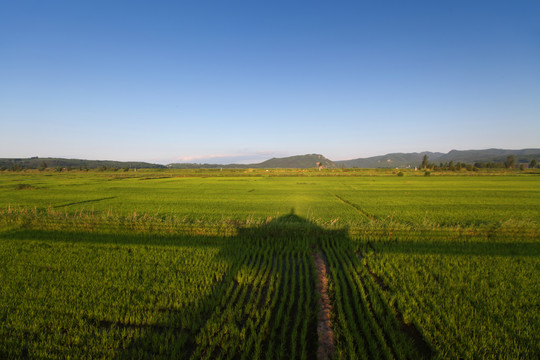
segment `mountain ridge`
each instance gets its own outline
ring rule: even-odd
[[[333,161],[320,154],[309,154],[269,159],[259,163],[247,164],[218,164],[174,163],[164,165],[145,162],[129,161],[91,160],[56,158],[42,158],[38,157],[26,158],[0,158],[0,170],[15,169],[36,169],[42,167],[44,162],[50,168],[75,168],[94,169],[119,168],[190,169],[213,168],[316,168],[320,162],[322,168],[396,168],[413,168],[419,166],[424,155],[428,155],[428,161],[436,164],[450,162],[460,162],[469,164],[494,162],[499,163],[504,162],[509,155],[514,155],[517,164],[528,163],[534,159],[540,163],[540,148],[530,148],[513,150],[507,149],[490,148],[481,150],[452,150],[447,153],[425,151],[408,153],[389,153],[384,155],[346,160]]]
[[[514,150],[508,149],[488,148],[490,149],[472,150],[451,150],[447,153],[433,152],[426,151],[422,152],[404,153],[390,153],[385,155],[347,160],[335,161],[338,166],[365,168],[390,168],[394,167],[403,168],[413,168],[418,166],[422,161],[424,155],[428,155],[428,161],[433,163],[460,162],[469,164],[495,162],[499,163],[504,162],[509,155],[513,155],[516,159],[516,163],[528,163],[533,159],[539,160],[540,156],[540,149],[536,148],[518,149]]]
[[[145,162],[133,161],[96,160],[76,159],[44,157],[35,157],[27,158],[0,158],[0,168],[9,168],[14,166],[18,166],[22,168],[37,169],[44,166],[48,168],[81,168],[86,169],[107,168],[167,168],[163,165]]]
[[[319,162],[323,168],[336,168],[337,166],[334,162],[319,154],[305,154],[279,158],[271,158],[260,163],[246,164],[227,164],[223,165],[217,164],[200,164],[200,167],[213,168],[310,168],[317,167]],[[167,167],[172,168],[180,169],[197,168],[191,163],[178,163],[176,164],[168,164]]]
[[[372,157],[352,159],[350,160],[340,160],[334,162],[339,166],[343,166],[349,168],[353,167],[364,168],[384,168],[407,167],[414,167],[421,163],[424,155],[427,155],[430,160],[432,160],[444,155],[444,153],[424,151],[425,152],[401,153],[391,153]]]

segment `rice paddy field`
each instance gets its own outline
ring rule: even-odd
[[[400,178],[389,171],[325,172],[307,171],[191,171],[174,170],[127,172],[1,172],[0,180],[0,358],[39,358],[309,359],[320,358],[318,275],[314,265],[314,253],[321,255],[326,267],[333,345],[327,359],[417,359],[540,358],[540,177],[537,173],[418,176],[411,172]]]

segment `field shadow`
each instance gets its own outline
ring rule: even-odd
[[[228,263],[230,267],[221,279],[215,283],[209,295],[202,299],[194,306],[189,309],[197,323],[194,327],[183,326],[180,316],[170,309],[165,309],[167,327],[177,333],[179,342],[172,344],[164,351],[156,352],[155,334],[163,330],[149,327],[143,330],[140,336],[118,353],[117,359],[132,358],[142,352],[146,358],[176,358],[181,359],[216,358],[223,357],[231,359],[268,357],[268,351],[276,351],[275,355],[269,358],[288,358],[292,350],[291,340],[293,332],[292,325],[296,317],[303,314],[289,313],[289,325],[277,324],[283,327],[272,336],[272,329],[266,329],[267,335],[261,343],[249,346],[249,339],[259,336],[257,328],[249,325],[257,322],[257,317],[253,311],[245,310],[250,306],[255,306],[255,313],[264,314],[269,309],[270,325],[275,325],[279,302],[275,307],[265,308],[270,306],[265,300],[271,291],[277,292],[279,300],[286,294],[285,285],[281,282],[274,290],[264,283],[260,296],[256,295],[258,290],[252,283],[239,280],[243,274],[258,274],[264,266],[265,259],[271,263],[269,274],[277,278],[284,278],[286,273],[294,268],[295,280],[300,283],[300,254],[311,248],[311,244],[324,236],[329,236],[329,232],[307,220],[296,215],[292,212],[257,227],[236,227],[236,236],[227,238],[198,236],[194,238],[192,246],[204,246],[199,242],[220,248],[214,259]],[[316,359],[317,341],[316,302],[312,301],[305,346],[307,359]],[[297,307],[301,289],[298,285],[291,291],[295,292],[293,310]],[[215,336],[224,342],[208,346],[204,341],[212,341]],[[241,309],[236,315],[227,315],[230,308]],[[315,279],[309,278],[313,288]],[[250,353],[245,353],[244,345]],[[165,243],[171,244],[168,238]]]
[[[295,214],[294,209],[288,214],[274,219],[256,227],[237,227],[234,236],[206,235],[103,233],[79,231],[45,231],[24,229],[0,232],[0,239],[6,241],[35,240],[33,241],[103,245],[114,247],[137,246],[192,247],[217,250],[214,260],[228,264],[228,269],[221,278],[214,280],[209,294],[192,303],[189,308],[191,323],[183,323],[185,317],[182,311],[172,307],[156,309],[160,319],[150,324],[141,325],[119,321],[108,321],[85,314],[82,319],[87,325],[102,331],[113,329],[130,333],[129,340],[122,341],[122,348],[115,350],[117,359],[136,358],[171,358],[184,359],[204,357],[213,358],[223,355],[231,359],[242,358],[242,331],[244,331],[244,341],[257,334],[257,327],[248,327],[248,323],[256,323],[256,318],[242,310],[242,316],[234,321],[239,332],[224,334],[222,328],[216,329],[216,334],[223,337],[238,336],[238,347],[223,349],[217,347],[200,352],[200,334],[218,323],[212,323],[222,315],[230,304],[241,309],[247,307],[250,297],[257,289],[238,280],[240,272],[256,274],[260,271],[264,256],[271,256],[271,273],[281,279],[292,270],[297,277],[301,270],[300,260],[302,255],[318,248],[322,253],[323,244],[353,253],[358,244],[352,241],[346,228],[325,229],[310,221]],[[277,348],[281,351],[271,358],[286,358],[293,350],[294,345],[290,340],[293,336],[294,329],[286,324],[277,324],[283,326],[274,340],[268,335],[261,344],[262,354],[266,357],[271,348]],[[313,295],[305,347],[308,359],[317,358],[317,296]],[[418,330],[409,330],[410,324],[401,323],[401,331],[408,333],[411,341],[424,354],[430,354],[431,350]],[[292,290],[293,309],[297,308],[301,288],[297,285]],[[419,244],[409,244],[409,246],[395,246],[388,251],[411,251]],[[311,287],[315,290],[315,276],[312,269],[308,274]],[[270,324],[274,324],[279,311],[272,307]],[[260,299],[256,309],[262,312],[267,305]],[[288,322],[293,323],[296,316],[302,315],[290,312]],[[389,312],[398,322],[403,316]],[[427,248],[416,251],[429,251],[431,245],[419,245]],[[284,293],[282,282],[279,288],[272,290]],[[262,294],[271,290],[264,287]],[[488,251],[483,247],[479,251]],[[300,278],[295,278],[298,285]]]
[[[278,277],[284,277],[284,272],[294,266],[297,277],[300,266],[294,262],[300,252],[310,249],[308,245],[324,236],[329,236],[330,232],[298,216],[292,212],[257,227],[236,227],[234,236],[187,235],[180,233],[173,234],[109,233],[86,231],[69,231],[39,230],[28,228],[0,231],[0,240],[6,242],[33,241],[38,247],[53,243],[72,244],[86,244],[94,246],[105,246],[114,249],[125,247],[166,247],[170,248],[185,247],[213,250],[213,259],[229,265],[222,278],[215,279],[208,296],[200,298],[188,308],[194,323],[187,324],[181,323],[185,317],[180,310],[172,307],[155,309],[159,316],[158,320],[148,324],[141,324],[118,321],[110,321],[97,317],[90,311],[80,319],[88,326],[99,332],[112,330],[131,334],[129,341],[123,341],[122,348],[116,349],[116,359],[145,358],[168,358],[186,359],[199,357],[197,339],[199,334],[207,328],[207,323],[222,313],[229,304],[223,302],[224,295],[240,307],[245,307],[251,294],[255,289],[250,285],[238,281],[240,271],[254,274],[260,271],[262,254],[266,252],[272,257],[272,275]],[[317,342],[315,304],[313,300],[313,315],[310,319],[306,339],[307,358],[316,358]],[[242,354],[239,350],[231,349],[222,350],[218,347],[204,357],[210,358],[225,354],[230,358],[240,358]],[[234,293],[246,293],[244,302],[226,293],[232,285]],[[283,348],[287,352],[292,348],[289,342],[284,345],[274,342],[273,347]],[[255,320],[248,317],[240,320],[237,327],[242,328],[249,321]],[[268,350],[269,342],[266,338],[262,344],[263,353]],[[20,355],[31,354],[27,347],[20,350]],[[290,326],[283,331],[287,331],[286,340],[292,331]],[[286,261],[291,262],[286,266],[276,266]],[[291,258],[287,257],[287,253],[296,254]],[[272,313],[271,325],[276,314]],[[300,286],[292,290],[300,292]],[[283,292],[282,286],[276,291]],[[246,332],[246,339],[251,335]]]

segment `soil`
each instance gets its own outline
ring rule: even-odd
[[[317,353],[317,359],[320,360],[332,359],[335,350],[334,341],[334,334],[331,325],[330,314],[332,310],[328,293],[327,267],[322,257],[317,251],[313,251],[312,255],[314,260],[314,264],[317,272],[317,283],[316,290],[319,295],[319,307],[317,328],[319,347]]]

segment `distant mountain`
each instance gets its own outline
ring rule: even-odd
[[[323,168],[336,168],[336,164],[332,161],[319,154],[308,154],[306,155],[302,155],[280,158],[273,158],[257,164],[251,164],[250,168],[251,167],[256,168],[312,168],[317,167],[317,163],[321,163]]]
[[[225,165],[215,164],[203,164],[181,163],[176,163],[167,165],[168,168],[183,169],[208,168],[312,168],[317,167],[317,163],[320,162],[323,168],[336,168],[336,164],[322,155],[318,154],[305,154],[307,155],[302,155],[280,158],[273,158],[260,163],[248,164],[229,164]]]
[[[413,168],[420,165],[425,154],[430,162],[438,164],[452,161],[455,163],[460,162],[469,164],[494,162],[499,163],[504,162],[509,155],[513,155],[516,159],[516,163],[529,163],[533,158],[540,162],[540,149],[524,149],[518,150],[496,149],[486,149],[484,150],[467,150],[463,151],[457,150],[452,150],[446,154],[435,152],[405,153],[395,153],[379,156],[349,160],[333,161],[337,166],[365,168],[405,168],[409,167]]]
[[[452,161],[457,162],[471,163],[480,162],[484,163],[491,162],[504,162],[509,155],[513,155],[516,159],[516,163],[528,163],[533,159],[540,160],[540,149],[525,149],[517,150],[497,149],[491,148],[493,149],[477,150],[466,150],[462,151],[458,150],[452,150],[446,154],[436,159],[436,163],[443,162],[443,163]]]
[[[413,168],[421,163],[424,155],[428,155],[428,158],[432,161],[444,155],[444,153],[432,152],[423,152],[419,153],[392,153],[380,156],[361,158],[349,160],[335,161],[336,166],[343,166],[347,168],[357,167],[360,168],[405,168],[409,167]]]
[[[363,168],[413,168],[420,165],[424,156],[427,155],[430,163],[447,163],[451,161],[455,163],[460,162],[469,164],[494,162],[503,163],[509,155],[514,155],[517,164],[528,163],[534,158],[540,163],[540,149],[529,149],[514,150],[500,149],[470,150],[452,150],[446,154],[437,152],[403,153],[393,153],[380,156],[337,161],[330,160],[320,154],[310,154],[293,156],[281,158],[273,158],[260,163],[248,164],[211,164],[177,163],[166,165],[155,164],[143,162],[128,162],[101,160],[89,160],[54,158],[0,158],[0,170],[4,169],[23,168],[36,169],[41,167],[44,162],[48,168],[55,168],[60,167],[64,168],[71,167],[76,169],[80,167],[91,169],[102,167],[115,168],[152,168],[156,169],[169,168],[176,169],[229,168],[315,168],[320,162],[322,167],[331,169],[343,167],[350,168],[354,167]]]
[[[47,158],[34,157],[30,158],[0,158],[0,168],[7,168],[18,167],[26,169],[36,169],[41,167],[45,162],[46,168],[55,168],[60,167],[64,168],[71,167],[77,170],[79,167],[93,169],[101,167],[116,168],[165,168],[165,165],[154,164],[143,162],[127,162],[103,160],[87,160],[75,159],[53,158]]]

